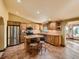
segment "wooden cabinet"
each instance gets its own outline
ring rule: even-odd
[[[48,31],[47,30],[45,34],[47,37],[46,42],[47,40],[47,42],[56,46],[60,46],[61,44],[61,27],[62,21],[50,21],[45,24],[44,25],[44,29],[45,27],[49,30]]]
[[[51,30],[60,30],[61,32],[61,22],[63,21],[54,21],[56,22],[51,22],[47,24],[48,29]]]
[[[21,23],[20,26],[20,31],[21,31],[20,35],[21,43],[24,42],[24,36],[27,34],[23,33],[27,30],[26,29],[27,24],[25,23]]]
[[[48,29],[51,30],[56,30],[56,22],[52,22],[48,24]]]
[[[27,26],[25,27],[29,27],[29,26],[33,28],[35,30],[42,30],[43,29],[43,25],[42,24],[34,23],[27,23]]]
[[[51,43],[51,36],[49,35],[47,35],[47,42],[50,43]]]
[[[58,36],[54,35],[47,35],[47,42],[54,45],[55,46],[61,46],[61,36],[57,35]]]
[[[54,40],[53,38],[54,42],[53,44],[56,46],[60,46],[61,44],[61,36],[54,36]]]

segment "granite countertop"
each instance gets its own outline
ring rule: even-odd
[[[49,30],[46,32],[40,32],[36,31],[38,32],[34,34],[40,34],[49,35],[60,36],[61,36],[61,31],[53,30]]]
[[[60,31],[52,30],[51,31],[45,32],[41,32],[41,34],[49,35],[60,36],[61,34],[61,32]]]

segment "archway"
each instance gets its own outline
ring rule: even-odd
[[[4,48],[4,21],[2,17],[0,17],[0,50],[3,50]]]

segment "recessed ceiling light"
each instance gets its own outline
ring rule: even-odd
[[[51,18],[48,18],[48,21],[51,21]]]
[[[14,11],[16,12],[14,13],[18,15],[20,13],[18,11]]]
[[[17,0],[18,3],[21,3],[22,0]]]
[[[40,14],[40,11],[35,12],[38,14]]]

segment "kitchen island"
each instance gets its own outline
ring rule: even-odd
[[[55,46],[61,46],[61,38],[62,40],[61,36],[62,38],[61,33],[60,31],[49,31],[47,32],[43,32],[40,34],[45,35],[46,42]]]

